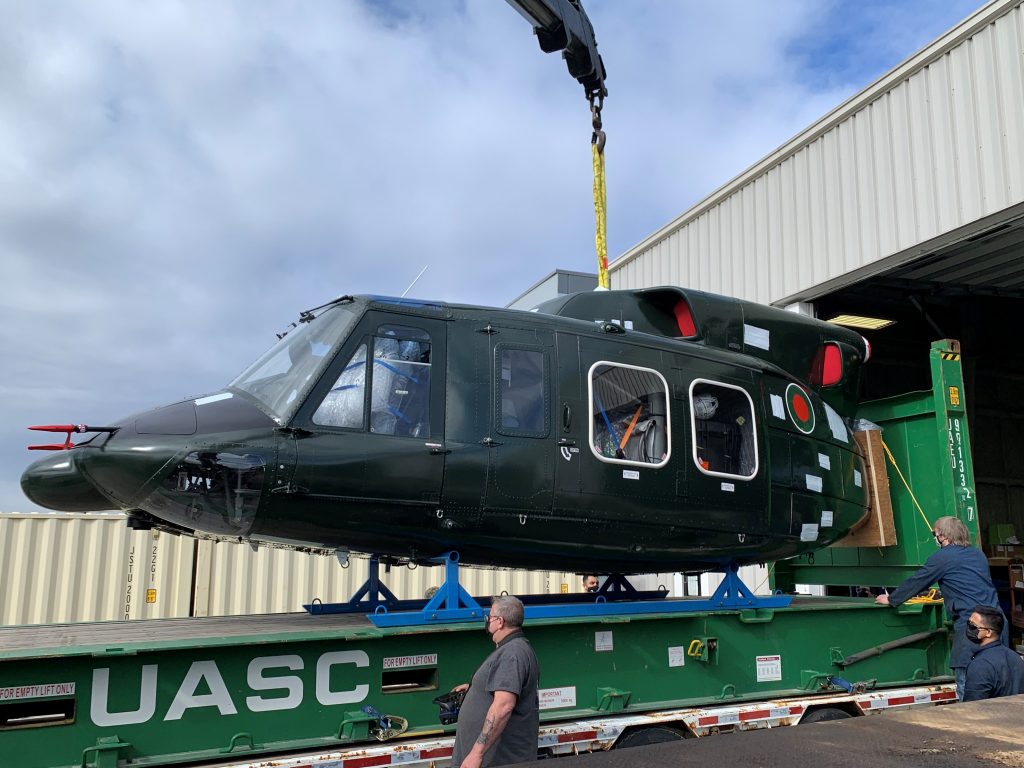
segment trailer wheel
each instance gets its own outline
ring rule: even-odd
[[[682,732],[675,728],[663,725],[643,727],[626,732],[615,744],[615,749],[644,746],[682,740],[686,737]]]
[[[823,707],[807,714],[800,722],[799,724],[824,722],[845,719],[853,717],[850,713],[842,709],[834,707]]]

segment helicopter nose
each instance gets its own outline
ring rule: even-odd
[[[76,464],[76,456],[71,450],[44,457],[31,464],[24,472],[21,478],[21,486],[24,493],[33,503],[52,510],[75,512],[88,512],[108,510],[117,507],[110,500],[103,496],[83,474]]]
[[[121,419],[103,435],[31,464],[22,476],[22,490],[35,504],[60,511],[85,512],[118,509],[138,509],[183,527],[242,535],[251,527],[262,496],[266,472],[268,439],[277,424],[253,405],[228,393],[175,403]]]

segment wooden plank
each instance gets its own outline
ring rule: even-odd
[[[888,479],[886,459],[880,430],[868,430],[854,433],[855,438],[865,459],[865,487],[867,491],[869,509],[864,519],[843,539],[831,546],[836,547],[881,547],[892,546],[897,543]]]

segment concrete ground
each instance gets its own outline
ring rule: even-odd
[[[945,705],[799,726],[713,736],[557,759],[557,768],[675,768],[689,765],[711,768],[717,766],[741,766],[745,768],[885,768],[892,765],[902,768],[947,768],[995,766],[1006,768],[1024,768],[1024,695],[970,703]]]

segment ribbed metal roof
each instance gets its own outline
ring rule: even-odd
[[[917,290],[930,287],[934,295],[988,294],[1019,298],[1024,298],[1024,219],[1003,225],[921,258],[908,265],[880,275],[874,282],[895,288],[904,287],[912,282]]]

